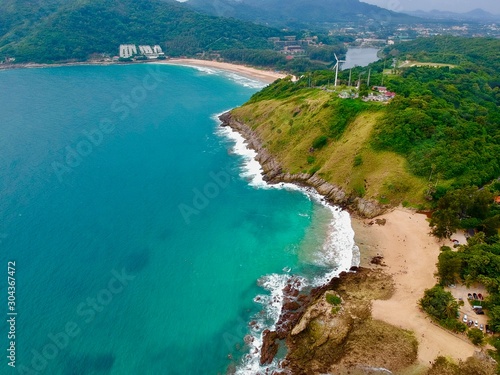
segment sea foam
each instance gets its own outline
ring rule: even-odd
[[[290,183],[268,184],[263,178],[263,170],[261,164],[256,160],[257,152],[247,147],[247,143],[243,136],[228,126],[222,127],[218,125],[216,133],[232,143],[231,151],[242,158],[240,169],[240,176],[247,181],[251,187],[266,189],[284,189],[302,192],[309,198],[329,209],[332,217],[328,227],[328,233],[322,245],[315,252],[311,261],[314,265],[326,270],[324,274],[316,276],[311,281],[301,277],[301,287],[309,286],[314,287],[324,285],[343,271],[347,271],[353,266],[359,266],[359,250],[354,241],[354,232],[351,225],[350,215],[338,207],[328,204],[323,197],[314,188],[298,186]],[[260,366],[260,353],[263,341],[263,329],[273,330],[280,317],[283,304],[284,294],[283,290],[290,280],[297,277],[289,274],[290,270],[286,268],[287,273],[266,275],[259,279],[259,285],[269,294],[261,294],[255,297],[254,301],[263,305],[265,314],[253,317],[257,324],[251,333],[253,338],[248,351],[235,373],[239,375],[260,374],[270,373],[280,368],[280,360],[275,358],[270,365]],[[219,113],[211,117],[220,125]]]
[[[261,89],[267,85],[267,84],[255,79],[250,78],[237,73],[225,70],[209,67],[191,65],[185,64],[186,65],[180,64],[182,66],[193,68],[197,70],[202,73],[209,75],[219,75],[224,77],[242,86],[257,89]]]

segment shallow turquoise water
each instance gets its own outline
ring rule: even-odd
[[[88,66],[6,71],[0,72],[0,269],[6,269],[7,260],[17,261],[17,370],[40,374],[222,374],[230,363],[245,353],[243,338],[248,332],[248,322],[263,308],[252,300],[258,293],[265,293],[256,281],[264,275],[283,272],[284,267],[310,275],[324,271],[310,262],[331,217],[328,210],[296,191],[256,189],[240,176],[241,158],[231,153],[232,142],[216,134],[217,123],[210,116],[245,102],[256,90],[226,76],[183,67],[134,65],[103,67]],[[0,342],[7,348],[7,322],[1,322]],[[6,283],[1,283],[1,295],[6,297]]]

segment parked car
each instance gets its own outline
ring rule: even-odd
[[[463,318],[463,322],[466,323],[468,322],[468,318],[466,314],[464,314]]]
[[[483,297],[481,293],[476,294],[478,295],[479,300],[483,300]]]
[[[478,297],[476,293],[473,293],[473,298],[474,300],[478,300]]]
[[[484,325],[482,324],[480,324],[480,330],[483,331],[484,329]]]
[[[473,297],[471,293],[468,293],[468,299],[473,299]]]
[[[479,325],[477,319],[474,323],[474,326],[477,328]]]

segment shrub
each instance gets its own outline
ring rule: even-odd
[[[328,141],[328,137],[324,135],[323,135],[314,139],[312,146],[315,149],[320,149],[326,145]]]
[[[335,306],[340,305],[342,301],[341,298],[333,294],[326,294],[326,301],[332,305]]]
[[[309,170],[310,175],[311,174],[312,175],[316,173],[316,172],[320,170],[321,167],[317,165],[313,167]]]
[[[354,165],[353,163],[354,167],[355,167],[359,166],[363,164],[363,161],[361,155],[360,156],[359,154],[355,156],[354,161]]]
[[[357,197],[363,197],[366,193],[365,187],[362,185],[357,185],[353,187],[353,191]]]
[[[471,328],[467,333],[467,335],[471,341],[474,345],[483,345],[484,341],[484,335],[482,331],[477,328]]]

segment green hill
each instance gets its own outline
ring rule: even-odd
[[[243,48],[249,49],[256,48],[262,49],[273,47],[268,44],[267,37],[283,35],[278,30],[241,21],[210,16],[198,13],[175,1],[168,2],[157,0],[67,0],[35,1],[25,0],[9,1],[0,3],[0,59],[9,56],[14,56],[17,62],[50,62],[66,60],[85,60],[93,53],[117,54],[119,44],[129,43],[142,44],[161,44],[165,49],[167,54],[172,56],[191,55],[204,51]]]
[[[353,197],[362,197],[393,204],[403,203],[415,206],[429,206],[451,189],[469,186],[483,186],[500,176],[500,71],[496,69],[500,47],[500,40],[446,38],[434,38],[401,45],[387,51],[404,60],[408,55],[417,56],[425,55],[429,61],[447,63],[452,60],[458,65],[454,68],[415,67],[385,71],[385,84],[398,95],[388,104],[366,103],[358,99],[339,99],[338,93],[332,92],[333,71],[316,72],[302,77],[299,81],[281,80],[259,92],[245,105],[232,111],[233,117],[251,127],[257,134],[268,151],[274,155],[283,168],[283,172],[292,174],[307,173],[315,175],[342,188]],[[381,82],[384,62],[371,65],[372,82]],[[357,80],[363,69],[353,70],[353,77]],[[348,73],[343,72],[339,81],[346,82]]]

